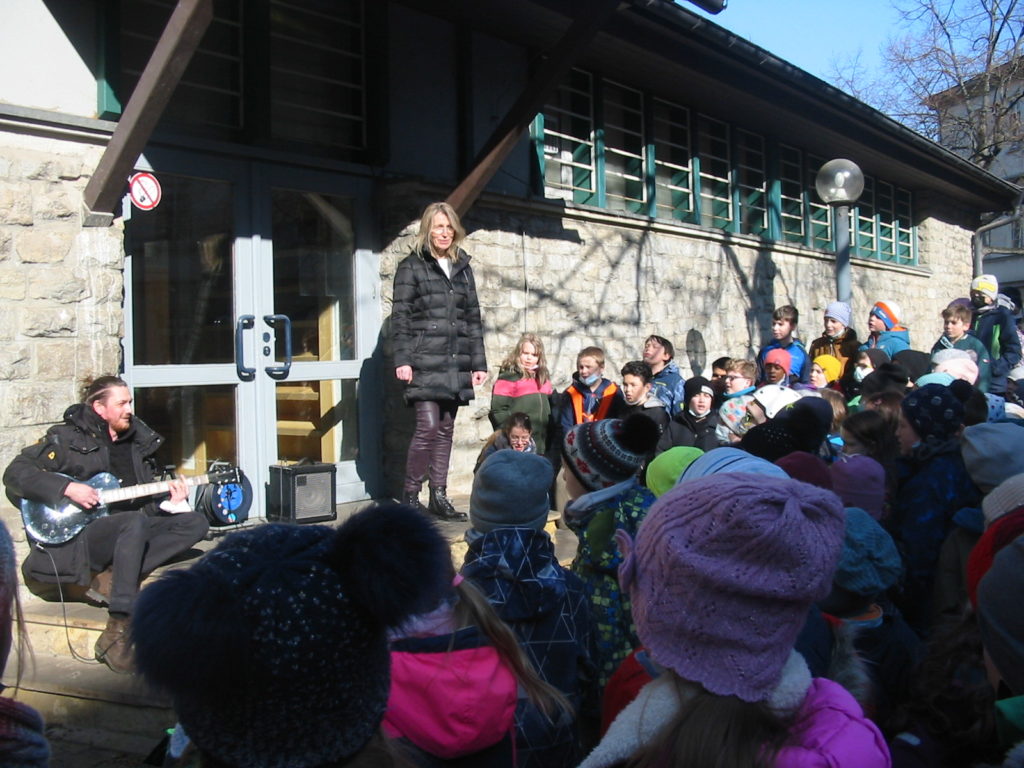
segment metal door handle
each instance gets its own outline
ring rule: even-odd
[[[236,370],[239,380],[244,381],[251,381],[255,380],[256,368],[244,366],[243,331],[254,328],[255,320],[255,316],[251,315],[241,315],[236,322],[235,335],[235,360]]]
[[[267,366],[264,370],[269,377],[280,380],[287,378],[292,361],[292,328],[290,319],[287,315],[279,314],[266,315],[262,318],[266,324],[276,329],[279,323],[284,328],[285,359],[281,365],[275,366]]]

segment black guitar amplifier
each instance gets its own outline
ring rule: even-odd
[[[336,520],[335,500],[336,478],[336,464],[308,464],[303,465],[271,465],[267,504],[267,520],[274,522],[299,523],[315,523]]]

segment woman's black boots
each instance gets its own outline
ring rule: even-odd
[[[419,492],[411,491],[405,491],[402,496],[401,503],[412,508],[423,515],[426,515],[431,511],[421,503],[419,497]]]
[[[428,509],[431,514],[443,520],[450,521],[465,521],[469,517],[464,513],[460,512],[455,509],[447,497],[446,491],[446,487],[435,487],[431,486],[430,491],[429,504]]]

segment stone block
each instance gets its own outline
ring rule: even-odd
[[[9,265],[0,266],[0,299],[11,300],[20,300],[26,297],[26,287],[27,279],[26,270],[23,266]]]
[[[58,267],[38,266],[28,270],[28,298],[37,299],[51,300],[61,304],[75,303],[89,297],[89,285],[86,280]]]
[[[11,233],[8,229],[0,230],[0,261],[7,260],[12,252],[13,237]]]
[[[15,240],[15,249],[21,262],[26,263],[58,263],[63,261],[70,251],[73,241],[73,236],[70,230],[56,227],[34,228],[17,232]]]
[[[77,370],[77,358],[79,345],[75,340],[51,339],[44,342],[37,342],[35,349],[36,374],[40,379],[57,380],[70,380],[74,378]]]
[[[41,191],[37,189],[33,199],[33,214],[36,220],[46,221],[71,219],[78,214],[77,205],[81,205],[78,194],[71,194],[67,185],[58,183],[44,185]]]
[[[31,345],[24,343],[10,344],[0,345],[0,380],[8,381],[25,380],[31,376],[32,350]]]
[[[5,427],[33,427],[46,426],[60,421],[62,412],[73,399],[67,382],[51,383],[35,380],[30,382],[13,382],[4,386],[0,392],[0,422]],[[28,445],[31,439],[22,444]],[[34,440],[42,435],[36,434]]]
[[[61,306],[39,306],[20,309],[20,333],[26,336],[46,338],[53,337],[67,337],[72,336],[76,333],[77,325],[76,313],[72,308]]]
[[[0,224],[10,224],[28,226],[33,223],[32,202],[32,193],[29,183],[0,183]]]

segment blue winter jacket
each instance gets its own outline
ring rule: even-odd
[[[898,605],[910,625],[920,634],[926,634],[931,614],[932,590],[942,545],[953,526],[954,515],[962,508],[979,506],[982,495],[968,474],[961,455],[959,440],[955,438],[940,445],[919,445],[908,458],[900,460],[898,468],[898,489],[893,500],[891,515],[887,525],[903,557],[905,573]]]
[[[1013,316],[1007,308],[1000,306],[990,306],[989,308],[975,311],[972,322],[971,331],[991,353],[991,377],[988,392],[1001,395],[1006,392],[1008,372],[1021,362],[1021,345],[1017,335]]]
[[[910,343],[909,330],[900,326],[896,326],[891,330],[881,332],[876,340],[871,334],[858,350],[879,349],[885,352],[891,360],[897,353],[911,348]]]

